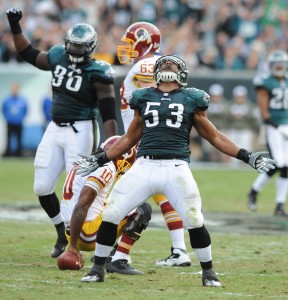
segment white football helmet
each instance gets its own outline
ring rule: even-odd
[[[277,77],[282,77],[286,75],[288,66],[288,57],[287,53],[283,50],[276,50],[272,52],[271,52],[269,56],[268,57],[268,61],[271,74]]]
[[[98,41],[97,34],[92,26],[84,23],[79,23],[70,28],[67,32],[65,39],[65,49],[69,60],[73,63],[82,63],[90,59],[93,53],[96,48]]]
[[[187,86],[188,80],[188,76],[189,72],[186,66],[186,64],[182,59],[177,56],[173,55],[164,55],[157,60],[155,64],[154,71],[154,77],[158,85],[161,82],[169,82],[176,81],[182,86]],[[171,61],[177,65],[179,71],[177,72],[172,71],[174,70],[164,70],[162,69],[162,65],[168,61]]]

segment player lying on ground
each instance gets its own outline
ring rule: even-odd
[[[75,167],[71,169],[66,178],[63,190],[63,198],[61,202],[61,213],[65,225],[67,238],[70,243],[68,251],[59,256],[57,262],[60,269],[77,269],[82,268],[84,263],[81,255],[79,251],[94,251],[96,238],[98,229],[102,221],[102,210],[106,204],[106,200],[110,192],[115,181],[125,173],[131,167],[137,155],[134,147],[130,150],[102,167],[94,171],[88,176],[82,177],[76,174]],[[129,253],[133,245],[140,237],[142,231],[146,228],[151,217],[152,210],[150,205],[146,203],[133,210],[123,218],[117,229],[117,237],[121,237],[117,246],[113,251],[113,255],[106,262],[106,271],[132,275],[144,274],[129,265],[130,259]],[[113,136],[105,141],[101,146],[101,150],[107,150],[121,137],[117,136]],[[69,257],[72,257],[72,263]]]

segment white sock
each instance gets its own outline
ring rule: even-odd
[[[182,227],[181,229],[169,230],[172,242],[173,249],[174,248],[182,249],[186,251],[186,246],[184,240],[184,230]]]
[[[278,177],[276,181],[276,203],[285,203],[287,194],[288,186],[288,178]]]
[[[258,176],[254,182],[252,187],[256,192],[260,192],[262,189],[267,183],[270,179],[272,177],[270,177],[265,173],[263,173],[259,175]]]
[[[196,253],[196,257],[197,256],[199,261],[202,262],[208,262],[212,260],[212,256],[211,245],[207,246],[209,247],[203,248],[198,248],[194,249]]]

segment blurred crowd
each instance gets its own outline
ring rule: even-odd
[[[177,54],[187,62],[189,69],[204,68],[218,70],[258,70],[265,67],[265,60],[268,53],[275,49],[288,49],[288,0],[141,0],[81,0],[1,0],[0,5],[1,14],[0,25],[0,62],[22,61],[15,52],[12,42],[8,22],[4,16],[7,9],[14,6],[19,7],[23,10],[22,28],[27,36],[32,39],[33,45],[42,50],[46,50],[56,44],[62,43],[67,29],[77,22],[86,22],[95,27],[99,37],[99,42],[95,57],[103,59],[115,65],[119,64],[115,50],[127,26],[135,21],[148,21],[158,26],[162,35],[161,50],[162,54]]]

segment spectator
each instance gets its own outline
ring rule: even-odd
[[[22,150],[22,139],[21,141],[22,136],[23,122],[27,114],[28,109],[27,108],[27,101],[25,97],[20,94],[20,85],[16,82],[11,85],[11,94],[4,99],[3,107],[2,108],[3,114],[7,124],[7,143],[6,150],[3,156],[11,156],[14,154],[19,157],[23,155]],[[15,136],[17,142],[15,152],[13,149],[13,145],[12,141]]]
[[[209,89],[210,101],[209,109],[207,111],[207,115],[212,123],[216,126],[216,128],[224,133],[228,125],[227,121],[229,114],[229,104],[227,100],[224,95],[224,87],[220,84],[216,83],[211,85]],[[209,161],[218,162],[227,162],[229,158],[227,155],[221,152],[216,149],[208,142],[205,139],[203,142],[203,149]]]
[[[47,94],[44,98],[42,103],[42,107],[45,120],[44,123],[44,127],[45,131],[48,124],[52,119],[51,111],[52,101],[52,97],[51,92],[47,93]]]
[[[258,128],[258,124],[256,116],[256,106],[249,101],[248,96],[248,91],[246,87],[241,85],[235,86],[232,93],[233,95],[232,103],[229,108],[229,114],[227,118],[227,127],[229,127],[227,134],[231,139],[237,143],[242,145],[246,148],[253,149],[253,144],[255,133]]]

